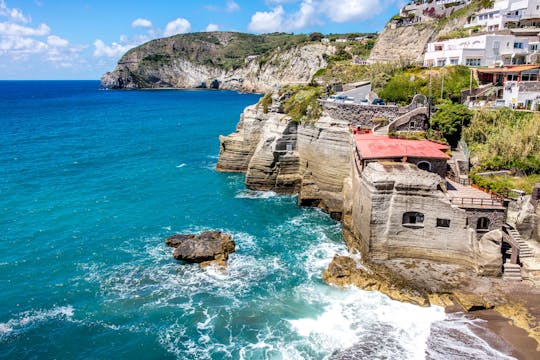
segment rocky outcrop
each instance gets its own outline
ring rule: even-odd
[[[368,61],[372,63],[381,62],[395,62],[399,61],[410,62],[423,62],[423,55],[428,42],[432,40],[436,33],[436,23],[432,21],[425,22],[410,26],[395,28],[389,23],[381,33],[371,53]]]
[[[357,261],[350,257],[336,255],[328,267],[323,274],[323,280],[328,283],[334,284],[340,286],[353,285],[365,290],[378,291],[386,295],[395,300],[406,302],[421,306],[430,306],[428,294],[421,289],[412,288],[408,282],[401,278],[396,274],[391,273],[388,269],[381,266],[371,265],[372,269],[359,265]]]
[[[200,263],[202,266],[210,263],[215,263],[219,265],[225,265],[228,258],[229,254],[235,252],[235,243],[231,236],[218,231],[209,231],[196,235],[189,234],[187,235],[174,235],[164,240],[168,246],[175,248],[173,255],[175,259],[192,263]]]
[[[336,51],[332,45],[304,42],[296,46],[290,45],[282,50],[279,46],[280,42],[268,38],[288,35],[258,35],[219,32],[213,33],[179,35],[168,38],[154,40],[128,51],[120,60],[115,70],[102,76],[102,86],[119,89],[157,88],[196,88],[229,89],[251,92],[266,92],[283,85],[293,83],[306,83],[310,81],[314,73],[327,65],[326,58]],[[274,47],[260,43],[268,40],[276,42]],[[253,56],[249,51],[260,52]],[[289,40],[293,45],[295,40]],[[265,50],[256,50],[263,47]]]
[[[350,174],[350,147],[351,135],[348,121],[330,117],[325,111],[321,118],[310,124],[300,124],[293,122],[289,116],[280,112],[279,100],[276,100],[272,111],[265,114],[262,106],[252,106],[247,108],[242,115],[236,131],[230,135],[220,137],[220,156],[216,167],[217,171],[246,171],[246,185],[253,190],[266,191],[274,191],[280,193],[299,193],[299,204],[309,206],[318,206],[324,209],[336,219],[340,219],[343,206],[343,182]]]

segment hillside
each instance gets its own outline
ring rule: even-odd
[[[310,40],[307,35],[292,35],[279,33],[260,35],[226,32],[184,34],[151,41],[129,51],[121,58],[115,70],[104,75],[101,82],[104,86],[112,88],[165,88],[169,87],[182,88],[213,88],[265,92],[287,83],[308,83],[314,73],[327,65],[326,59],[334,54],[335,47]]]

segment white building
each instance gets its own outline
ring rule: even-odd
[[[513,34],[487,34],[481,35],[429,43],[424,58],[424,66],[431,66],[462,65],[480,67],[530,63],[532,54],[536,54],[539,46],[539,36],[517,36]]]
[[[487,31],[493,31],[502,29],[526,26],[540,26],[540,0],[496,0],[491,9],[484,9],[474,14],[469,20],[468,24],[465,25],[465,28],[480,27]]]

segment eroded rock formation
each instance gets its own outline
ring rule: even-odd
[[[175,248],[173,255],[175,259],[192,263],[199,263],[202,265],[206,265],[210,263],[215,263],[219,265],[225,265],[228,258],[229,254],[235,252],[235,243],[231,236],[218,231],[208,231],[197,235],[190,234],[186,235],[177,234],[170,237],[165,240],[166,244],[171,247]]]

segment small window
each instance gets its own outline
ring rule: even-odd
[[[422,225],[424,221],[424,214],[417,212],[407,212],[403,214],[403,217],[402,224],[407,225]]]
[[[419,161],[421,162],[417,163],[417,167],[422,170],[429,171],[431,171],[432,166],[430,165],[432,164],[426,161]]]
[[[517,49],[522,49],[523,47],[523,43],[519,42],[515,42],[517,43],[514,43],[514,48]]]
[[[490,225],[490,221],[489,218],[485,217],[480,217],[477,222],[477,230],[486,231],[488,230]]]
[[[445,219],[437,218],[437,227],[442,227],[449,228],[450,226],[450,219]]]

